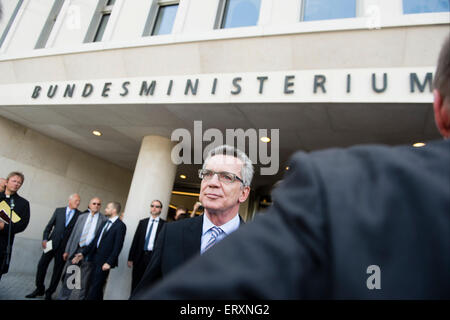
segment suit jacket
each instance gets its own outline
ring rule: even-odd
[[[14,203],[14,207],[13,212],[15,212],[20,219],[11,225],[11,231],[10,244],[12,249],[15,236],[15,234],[22,232],[25,230],[29,223],[30,217],[30,208],[29,203],[26,199],[21,197],[17,193],[11,196],[10,200],[6,196],[4,192],[0,192],[0,210],[4,209],[5,213],[9,217],[10,211],[11,198],[13,199]],[[6,254],[8,243],[9,225],[5,224],[5,226],[0,232],[0,274],[7,273],[10,266],[6,263]]]
[[[94,239],[90,244],[90,245],[81,249],[81,253],[85,256],[87,260],[93,262],[97,265],[101,266],[105,263],[107,263],[113,268],[118,266],[118,257],[121,251],[125,237],[126,231],[126,225],[118,218],[103,235],[98,248],[97,247],[97,243],[102,230],[107,221],[104,222],[100,227]]]
[[[143,296],[148,299],[228,299],[251,298],[282,299],[348,299],[450,299],[450,140],[433,142],[422,148],[374,146],[359,146],[346,149],[335,149],[307,154],[300,152],[294,155],[285,178],[273,195],[274,204],[265,214],[219,243],[205,254],[176,271]]]
[[[65,248],[65,252],[69,253],[69,257],[72,257],[76,253],[85,224],[90,213],[89,211],[86,211],[79,215],[72,232],[68,240],[67,244]],[[98,214],[98,218],[95,230],[95,234],[97,233],[101,225],[108,219],[104,215],[99,212]]]
[[[52,244],[53,250],[57,250],[60,246],[64,249],[79,215],[80,211],[76,209],[67,227],[65,226],[66,218],[66,207],[65,207],[55,209],[54,213],[43,232],[43,240],[48,241],[52,240]]]
[[[132,244],[129,252],[128,261],[132,261],[135,263],[139,263],[142,258],[144,250],[146,233],[148,225],[150,218],[147,218],[140,220],[133,238]],[[155,245],[159,234],[165,222],[166,221],[160,218],[156,232],[155,241]]]
[[[193,257],[200,254],[203,222],[203,215],[195,217],[165,224],[155,244],[153,255],[145,273],[142,279],[132,294],[133,299],[145,299],[145,295],[148,290],[152,286],[163,277],[165,277],[174,270],[182,265]],[[240,227],[245,223],[240,216]]]

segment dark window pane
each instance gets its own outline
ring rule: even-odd
[[[304,8],[304,16],[303,20],[305,21],[322,20],[333,19],[352,18],[356,16],[356,0],[341,0],[337,1],[327,0],[305,0],[306,2]]]
[[[116,0],[108,0],[107,2],[107,6],[112,5],[114,5],[115,1]]]
[[[249,26],[253,26],[257,25],[258,20],[259,16],[260,6],[260,0],[228,0],[225,7],[223,20],[222,24],[222,28],[229,28]]]
[[[157,35],[170,34],[172,31],[178,7],[178,3],[174,5],[170,5],[164,6],[159,7],[156,23],[152,34]]]
[[[424,13],[437,12],[443,12],[450,11],[450,7],[449,0],[403,0],[403,10],[404,14]]]
[[[98,42],[101,41],[105,30],[110,16],[110,14],[104,14],[101,19],[97,32],[94,38],[94,42]]]

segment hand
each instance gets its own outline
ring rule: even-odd
[[[133,261],[128,261],[127,264],[129,268],[132,268],[133,266]]]
[[[46,249],[47,245],[47,241],[45,239],[42,243],[42,248],[45,249]]]
[[[5,225],[5,223],[1,221],[0,222],[0,230],[3,230]]]
[[[63,255],[63,260],[66,261],[67,261],[69,254],[70,253],[65,252]]]
[[[105,263],[102,267],[102,271],[107,271],[111,269],[109,268],[111,268],[109,264]]]
[[[83,259],[83,255],[81,253],[77,253],[79,254],[76,254],[74,258],[73,258],[71,262],[73,263],[71,264],[77,264]]]

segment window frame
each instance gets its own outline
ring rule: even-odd
[[[2,34],[0,37],[0,47],[1,49],[4,43],[14,23],[23,4],[24,0],[18,0],[17,4],[14,9],[12,14],[7,24],[4,29]]]
[[[178,0],[154,0],[151,5],[150,8],[149,13],[147,17],[142,35],[144,37],[151,36],[155,36],[153,33],[155,28],[160,10],[161,6],[162,7],[173,5],[178,5],[179,9],[180,1]],[[178,13],[178,9],[177,10],[177,15]]]
[[[99,0],[95,11],[90,23],[83,43],[87,43],[100,42],[103,40],[104,33],[103,32],[102,37],[99,41],[95,41],[96,38],[101,25],[102,18],[106,15],[110,15],[107,24],[111,21],[110,20],[115,3],[107,6],[108,0]],[[104,29],[106,30],[107,25]]]
[[[45,48],[51,33],[57,20],[65,1],[66,0],[55,0],[51,9],[48,17],[46,21],[38,39],[35,46],[35,49],[38,49]]]

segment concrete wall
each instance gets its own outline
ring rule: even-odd
[[[16,236],[16,242],[13,249],[12,264],[11,270],[18,270],[24,272],[35,272],[38,260],[41,253],[40,246],[43,230],[51,217],[55,208],[67,205],[68,196],[73,193],[79,193],[81,197],[80,209],[85,210],[90,199],[95,196],[99,196],[103,201],[103,210],[107,201],[119,201],[124,208],[131,182],[132,172],[112,164],[36,132],[4,118],[0,117],[0,176],[5,178],[10,171],[22,171],[25,176],[25,181],[19,193],[30,202],[31,212],[30,222],[26,230]]]

